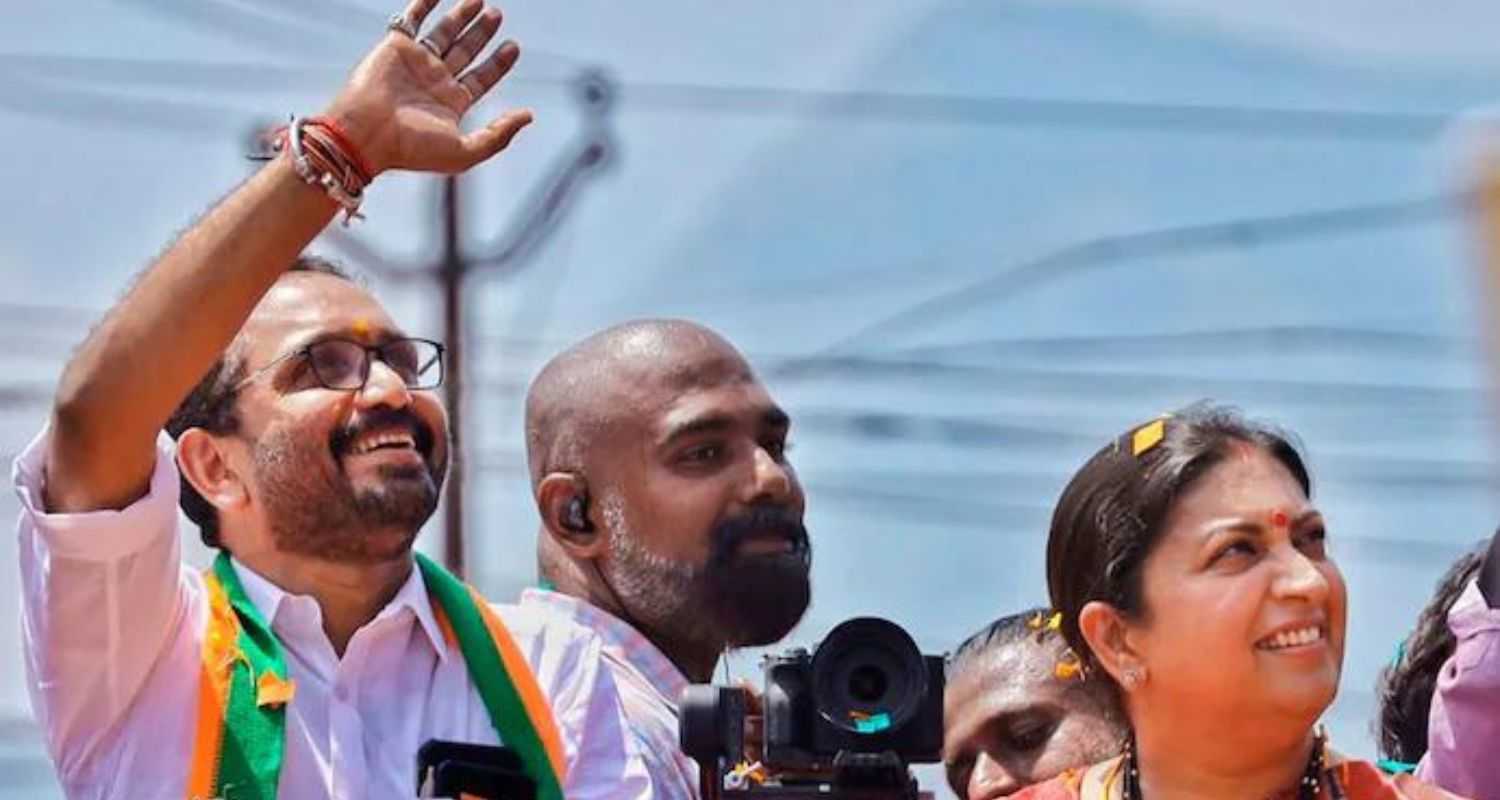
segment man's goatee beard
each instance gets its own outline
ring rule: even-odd
[[[333,454],[334,471],[320,467],[329,461],[329,452],[323,442],[282,429],[262,437],[253,450],[254,468],[267,521],[279,551],[346,563],[378,563],[408,554],[421,528],[436,510],[447,464],[381,468],[378,485],[357,489],[344,474],[337,453]]]
[[[706,585],[704,597],[706,616],[716,620],[728,646],[746,647],[772,644],[781,640],[800,622],[810,603],[811,593],[808,556],[798,553],[745,557],[733,568],[733,573],[716,575],[712,590]]]

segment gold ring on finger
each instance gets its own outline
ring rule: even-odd
[[[443,49],[439,47],[431,37],[425,36],[417,39],[417,43],[430,52],[435,57],[441,60],[444,55]]]

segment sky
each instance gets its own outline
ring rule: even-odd
[[[1448,562],[1495,527],[1495,441],[1469,232],[1451,207],[1417,205],[1456,188],[1455,123],[1494,101],[1500,9],[1480,1],[1445,4],[1442,14],[1396,2],[1215,3],[1204,0],[765,2],[746,9],[687,2],[528,2],[506,4],[506,30],[524,46],[517,73],[476,115],[514,103],[535,107],[537,120],[504,155],[463,178],[465,248],[491,254],[581,141],[607,142],[607,166],[583,177],[553,232],[509,274],[472,277],[464,297],[470,318],[470,577],[494,597],[510,596],[534,579],[535,514],[522,475],[519,405],[526,380],[560,347],[608,324],[639,316],[687,316],[721,331],[745,351],[794,420],[792,457],[808,487],[815,604],[788,644],[809,644],[849,615],[882,614],[909,628],[926,651],[942,652],[998,614],[1045,601],[1042,560],[1049,508],[1074,468],[1128,425],[1207,396],[1296,431],[1305,447],[1352,603],[1344,685],[1328,720],[1340,748],[1368,756],[1373,682]],[[30,8],[0,31],[0,186],[0,272],[6,279],[0,452],[15,453],[39,427],[51,387],[71,346],[172,236],[249,172],[242,140],[256,125],[319,108],[380,29],[389,10],[373,1],[99,0]],[[381,269],[330,239],[319,247],[373,273],[372,286],[412,331],[438,334],[437,293],[417,271],[435,260],[436,182],[396,175],[380,180],[351,236],[381,257]],[[49,783],[27,709],[17,647],[0,662],[0,767],[32,798]],[[597,67],[615,88],[602,118],[580,107],[573,81]],[[14,574],[0,570],[0,641],[17,642]],[[753,675],[756,654],[732,655],[730,674]],[[0,559],[13,560],[14,538],[3,538]]]

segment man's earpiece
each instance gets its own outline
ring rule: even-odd
[[[587,508],[588,502],[587,496],[582,494],[576,494],[568,501],[562,522],[563,526],[570,531],[577,533],[592,533],[594,529],[588,518]]]

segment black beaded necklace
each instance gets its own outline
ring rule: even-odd
[[[1321,725],[1315,732],[1312,750],[1306,767],[1298,785],[1298,800],[1314,800],[1318,797],[1326,767],[1326,734]],[[1134,737],[1132,735],[1125,744],[1123,786],[1123,800],[1144,800],[1139,782],[1139,767],[1137,759]]]

